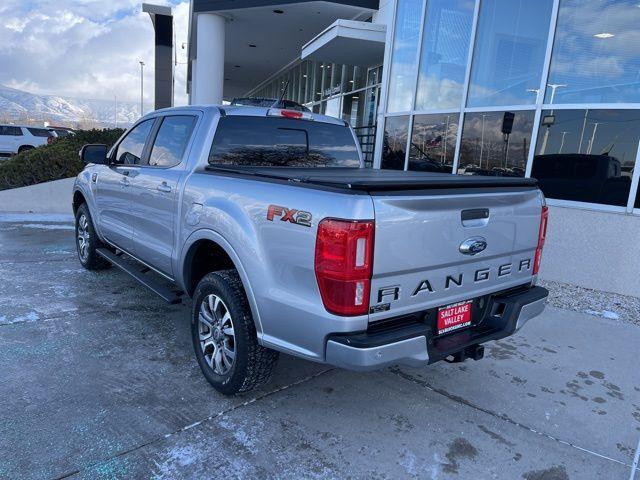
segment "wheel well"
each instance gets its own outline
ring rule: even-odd
[[[184,273],[184,281],[188,296],[192,296],[200,280],[207,274],[211,272],[216,271],[236,268],[232,260],[223,248],[215,242],[210,240],[200,240],[191,246],[185,258]]]
[[[36,148],[32,145],[22,145],[18,148],[18,152],[20,152],[26,150],[34,149]]]
[[[77,211],[77,210],[83,203],[87,203],[83,195],[80,191],[75,191],[73,197],[73,203],[72,203],[74,215]]]

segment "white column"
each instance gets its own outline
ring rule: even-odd
[[[225,43],[225,19],[217,14],[205,13],[199,13],[197,19],[197,67],[193,73],[193,104],[221,104],[223,98]]]

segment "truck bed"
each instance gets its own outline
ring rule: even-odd
[[[237,176],[251,176],[264,181],[274,180],[306,185],[366,192],[381,192],[390,191],[464,188],[537,187],[537,180],[529,178],[455,175],[445,173],[402,171],[364,168],[307,168],[257,167],[223,165],[217,166],[211,165],[206,167],[207,173]]]

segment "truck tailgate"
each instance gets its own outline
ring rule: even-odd
[[[539,190],[532,187],[487,189],[477,188],[404,192],[372,192],[376,225],[372,284],[370,322],[435,307],[448,305],[527,283],[531,280],[542,206]],[[487,248],[475,254],[463,253],[463,243],[472,244],[480,251],[485,241]]]

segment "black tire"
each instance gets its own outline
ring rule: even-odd
[[[98,255],[96,249],[103,246],[99,239],[95,230],[89,210],[84,202],[76,211],[75,230],[75,240],[78,257],[82,266],[88,270],[97,270],[107,268],[111,265],[104,258]],[[84,239],[86,249],[83,248],[82,239]]]
[[[36,149],[34,148],[36,147],[28,145],[24,145],[20,147],[19,146],[18,153],[26,152],[25,151]]]
[[[270,380],[278,359],[278,352],[264,347],[258,344],[254,322],[241,280],[236,270],[225,270],[206,274],[199,283],[194,294],[191,326],[193,345],[197,360],[206,379],[216,390],[225,395],[234,395],[241,392],[246,392],[266,383]],[[201,313],[203,308],[210,317],[213,310],[217,327],[212,329],[206,326],[207,320]],[[214,360],[216,348],[213,344],[218,341],[218,351],[231,353],[231,346],[234,356],[229,358],[221,352],[219,365]],[[209,300],[217,298],[221,301],[217,313],[210,306]],[[230,315],[231,323],[224,329],[226,314],[220,318],[223,311]],[[214,339],[215,329],[222,340]],[[228,371],[216,372],[219,366]],[[233,336],[222,334],[228,331],[233,332]]]

